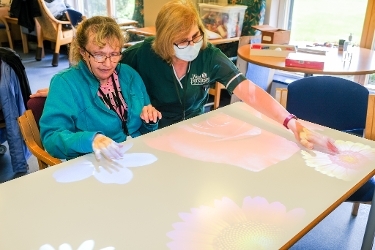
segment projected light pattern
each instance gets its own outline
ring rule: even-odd
[[[55,248],[49,244],[46,244],[40,247],[39,250],[72,250],[75,248],[72,248],[70,244],[66,243],[63,243],[65,244],[61,244],[58,248]],[[84,242],[76,249],[79,250],[94,250],[95,242],[92,240],[88,240]],[[104,248],[99,249],[101,250],[115,250],[115,248],[113,247],[106,247]]]
[[[224,196],[221,200],[216,200],[213,207],[206,206],[202,206],[198,208],[192,208],[190,213],[179,213],[182,222],[173,223],[174,230],[167,233],[167,236],[173,240],[167,244],[169,248],[173,250],[208,249],[228,250],[232,249],[239,250],[258,249],[256,250],[269,249],[277,249],[281,235],[300,223],[305,214],[305,209],[297,208],[287,211],[285,206],[279,202],[269,203],[264,197],[245,197],[242,206],[238,206],[234,201]]]
[[[331,155],[317,151],[313,151],[314,154],[311,154],[306,151],[301,151],[303,158],[305,159],[306,165],[314,168],[318,171],[329,176],[344,180],[351,180],[361,169],[367,162],[375,160],[375,149],[368,146],[360,143],[356,143],[349,141],[336,140],[335,143],[336,146],[339,150],[339,154]]]
[[[92,176],[96,178],[99,182],[107,184],[125,184],[129,182],[133,177],[133,172],[127,168],[138,167],[148,165],[156,161],[157,159],[153,154],[145,153],[126,153],[121,159],[117,160],[110,161],[103,159],[99,161],[87,161],[81,162],[74,164],[70,164],[69,166],[61,168],[54,172],[53,176],[57,182],[66,183],[74,182],[83,180],[88,178]],[[124,145],[129,150],[133,146],[132,142]]]
[[[281,161],[287,159],[300,150],[296,143],[245,122],[222,113],[218,113],[210,118],[201,122],[190,125],[175,125],[176,128],[165,134],[151,138],[147,138],[146,143],[151,147],[164,151],[176,154],[188,158],[206,162],[223,163],[240,167],[255,172],[260,171]]]

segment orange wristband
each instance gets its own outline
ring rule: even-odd
[[[291,114],[289,114],[285,119],[283,123],[283,126],[287,128],[288,129],[289,129],[287,125],[290,120],[292,119],[296,119],[297,121],[297,117],[295,115]]]

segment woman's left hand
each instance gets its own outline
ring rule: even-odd
[[[159,121],[158,120],[162,118],[162,117],[161,113],[157,110],[150,104],[151,105],[144,106],[143,108],[140,116],[142,120],[143,120],[147,123],[151,122],[155,123]]]
[[[292,119],[288,124],[288,128],[294,133],[295,137],[302,145],[308,149],[312,150],[316,150],[321,152],[326,153],[333,155],[339,153],[338,149],[335,145],[333,139],[330,138],[319,133],[309,130],[298,122],[298,120]]]

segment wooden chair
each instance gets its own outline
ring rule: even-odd
[[[35,121],[34,116],[31,110],[26,110],[24,114],[18,118],[18,123],[25,142],[28,148],[36,158],[37,158],[40,170],[45,168],[51,166],[58,164],[62,162],[61,160],[53,157],[46,152],[41,142],[39,130]]]
[[[71,43],[73,38],[74,33],[72,29],[68,30],[63,30],[63,25],[71,25],[70,21],[61,21],[56,19],[51,13],[43,0],[38,0],[39,5],[41,12],[41,16],[35,18],[36,20],[37,31],[38,39],[38,46],[36,56],[36,60],[41,60],[42,56],[43,41],[47,40],[55,43],[55,46],[52,63],[52,66],[58,66],[59,54],[61,45],[66,45]]]
[[[216,81],[215,87],[209,89],[209,94],[214,96],[213,110],[218,108],[220,104],[221,90],[225,88],[221,83],[217,82]]]
[[[359,84],[343,78],[328,76],[314,76],[302,78],[288,85],[288,88],[277,88],[275,98],[278,101],[290,112],[302,119],[339,130],[367,138],[371,140],[375,140],[375,95],[369,93],[365,87]],[[353,202],[352,215],[356,217],[360,202]]]

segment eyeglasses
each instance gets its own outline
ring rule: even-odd
[[[101,54],[95,54],[95,55],[90,52],[85,48],[82,48],[91,56],[92,56],[97,63],[103,63],[109,58],[112,63],[116,63],[120,61],[121,57],[121,53],[117,52],[110,53],[112,54],[108,56]]]
[[[195,37],[192,40],[184,41],[177,44],[175,42],[174,45],[180,49],[184,49],[188,47],[192,41],[194,43],[199,43],[203,38],[203,34],[201,34]]]

